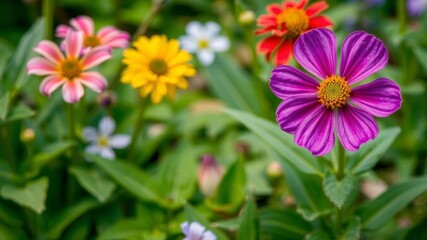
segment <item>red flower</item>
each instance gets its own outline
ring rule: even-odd
[[[258,53],[265,54],[267,61],[270,61],[271,57],[274,56],[274,64],[276,65],[287,64],[292,56],[293,47],[294,43],[300,34],[315,28],[333,26],[331,20],[324,16],[319,16],[317,15],[329,7],[325,1],[320,1],[312,4],[307,7],[306,6],[309,0],[301,0],[298,2],[285,0],[282,5],[276,4],[271,4],[266,7],[268,14],[262,15],[257,19],[257,25],[261,28],[254,32],[258,35],[269,33],[272,34],[259,42],[257,46]]]

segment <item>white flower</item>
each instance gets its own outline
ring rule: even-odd
[[[185,222],[181,224],[181,228],[185,236],[186,237],[182,240],[216,240],[216,236],[213,233],[197,222],[193,222],[189,223],[190,222]]]
[[[208,22],[204,25],[199,22],[193,21],[186,26],[186,31],[187,35],[180,37],[180,41],[182,48],[192,53],[196,53],[199,60],[202,64],[206,66],[211,64],[214,60],[215,56],[215,52],[221,52],[225,51],[229,49],[229,41],[226,37],[218,35],[221,27],[217,23],[213,22]]]
[[[115,123],[111,117],[104,117],[99,124],[99,132],[93,127],[85,127],[83,130],[83,134],[86,140],[90,142],[90,145],[85,149],[85,153],[86,152],[99,155],[104,158],[109,159],[115,159],[115,154],[112,148],[119,149],[124,148],[129,145],[130,141],[130,136],[125,134],[112,135],[115,129]]]

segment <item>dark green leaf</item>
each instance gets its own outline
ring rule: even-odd
[[[4,121],[7,115],[9,108],[9,99],[10,101],[9,95],[7,92],[5,95],[0,98],[0,121]]]
[[[346,174],[343,179],[338,180],[336,176],[331,171],[327,171],[322,185],[325,193],[328,198],[339,208],[341,208],[347,199],[354,186],[354,178],[351,174]]]
[[[360,219],[357,217],[353,217],[348,223],[343,234],[340,238],[342,240],[359,240],[361,235],[361,228]]]
[[[355,214],[361,217],[362,227],[364,229],[374,230],[379,228],[389,221],[392,217],[418,196],[427,191],[427,177],[421,177],[419,178],[415,178],[402,183],[397,184],[391,187],[384,193],[377,198],[360,206]]]
[[[77,179],[81,186],[98,199],[97,200],[101,202],[105,202],[112,194],[116,186],[111,180],[95,169],[89,169],[82,167],[71,167],[69,170]]]
[[[397,136],[400,132],[400,128],[396,127],[394,128],[386,129],[381,131],[375,140],[369,142],[361,146],[359,150],[350,156],[348,163],[346,167],[351,172],[355,175],[360,174],[372,168],[376,164],[391,145]]]
[[[23,104],[19,104],[19,105],[11,110],[5,121],[1,122],[0,121],[0,125],[3,124],[12,122],[25,119],[32,117],[35,113],[34,111],[29,108],[29,107]]]
[[[161,188],[159,184],[154,182],[151,177],[136,166],[129,163],[124,162],[120,161],[113,161],[95,156],[89,156],[89,158],[94,160],[94,162],[110,176],[119,185],[124,188],[142,201],[146,201],[160,204],[164,206],[169,206],[170,203],[161,198],[158,192]]]
[[[297,240],[303,239],[305,235],[311,231],[311,225],[306,221],[298,214],[294,211],[281,209],[271,208],[260,210],[259,214],[261,230],[263,237],[260,239],[278,239]]]
[[[9,240],[27,240],[28,238],[23,230],[24,229],[16,228],[10,228],[10,226],[4,225],[0,221],[0,239]]]
[[[100,240],[106,240],[129,239],[154,239],[152,240],[159,239],[166,239],[166,233],[158,231],[150,232],[148,230],[141,227],[141,223],[139,219],[125,219],[117,222],[113,225],[108,228],[107,230],[103,231],[97,239]],[[150,236],[146,238],[142,236]]]
[[[227,109],[224,111],[234,118],[239,121],[256,134],[270,146],[285,160],[290,164],[295,165],[300,170],[307,173],[322,175],[322,171],[318,163],[319,161],[311,154],[306,150],[297,146],[293,141],[293,136],[285,133],[281,131],[277,124],[263,119],[242,111]]]
[[[260,239],[260,229],[258,216],[256,210],[256,205],[252,197],[250,197],[247,202],[243,210],[242,216],[241,217],[241,221],[239,229],[237,233],[237,240],[256,240]]]
[[[52,218],[48,223],[49,228],[48,229],[47,235],[49,239],[58,239],[66,228],[74,221],[89,210],[94,208],[98,206],[98,202],[93,198],[87,198],[81,200],[75,204],[65,209],[57,215]]]
[[[32,181],[28,182],[25,186],[21,187],[22,186],[11,185],[7,184],[2,186],[1,190],[1,194],[3,198],[11,200],[19,204],[29,208],[40,214],[45,210],[45,201],[47,192],[48,184],[48,178],[44,177],[37,180]]]

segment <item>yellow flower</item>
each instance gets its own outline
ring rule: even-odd
[[[196,72],[192,65],[188,63],[192,57],[188,52],[179,49],[179,42],[173,39],[169,40],[164,36],[155,35],[150,38],[142,36],[132,43],[135,48],[130,48],[124,51],[123,63],[128,66],[124,71],[121,80],[124,83],[129,83],[134,88],[140,88],[140,92],[143,97],[148,96],[151,92],[151,99],[153,103],[159,103],[166,94],[169,98],[174,99],[177,88],[184,89],[188,88],[188,81],[184,78],[194,76]]]

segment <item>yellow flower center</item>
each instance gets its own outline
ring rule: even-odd
[[[334,109],[336,107],[341,107],[345,105],[350,95],[351,89],[347,82],[343,77],[333,75],[328,77],[321,82],[318,88],[318,96],[319,100],[322,104],[328,108]]]
[[[308,28],[309,24],[309,19],[304,10],[293,8],[288,8],[278,15],[276,19],[277,23],[279,26],[279,28],[281,28],[283,23],[285,23],[289,35],[294,38],[299,36],[302,32]]]
[[[63,78],[67,78],[68,80],[72,80],[75,78],[79,77],[82,71],[82,69],[78,61],[74,59],[66,59],[61,63],[60,67],[60,71]]]
[[[94,36],[86,36],[84,39],[83,45],[86,47],[94,47],[100,45],[100,39],[99,41],[98,37]]]
[[[166,74],[168,70],[167,63],[162,59],[153,59],[149,64],[149,69],[154,73],[158,75],[162,75]]]
[[[209,46],[209,42],[207,40],[203,39],[199,41],[198,44],[199,48],[202,49],[207,48]]]
[[[99,145],[103,147],[107,147],[109,142],[107,137],[103,136],[101,136],[100,138],[99,136],[98,143]]]

